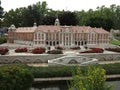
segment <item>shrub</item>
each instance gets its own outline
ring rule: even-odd
[[[120,52],[120,48],[105,48],[105,50],[116,52]]]
[[[18,53],[23,52],[27,52],[29,50],[26,48],[18,48],[14,51]]]
[[[83,74],[80,68],[81,67],[78,67],[76,72],[72,72],[74,73],[73,76],[73,81],[71,81],[69,86],[69,90],[111,90],[111,89],[110,85],[109,87],[105,84],[106,78],[105,74],[105,70],[99,67],[97,67],[89,66],[86,71],[87,72]]]
[[[4,66],[0,66],[0,89],[3,90],[29,90],[29,88],[30,88],[32,84],[33,78],[32,74],[29,69],[28,70],[26,66],[18,65],[6,65]]]
[[[103,53],[105,51],[101,48],[90,48],[92,49],[85,51],[79,53]]]
[[[119,45],[120,45],[120,40],[112,40],[111,39],[110,44]]]
[[[0,44],[6,43],[7,41],[7,37],[0,37]]]
[[[0,53],[1,55],[5,55],[9,50],[6,48],[0,48]]]
[[[79,45],[78,47],[72,47],[69,49],[75,50],[79,50],[80,49]]]
[[[42,47],[38,47],[40,48],[34,48],[32,51],[33,54],[40,54],[45,53],[46,49]]]
[[[51,50],[46,53],[50,54],[63,54],[62,50]]]

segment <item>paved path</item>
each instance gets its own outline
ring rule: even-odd
[[[34,82],[39,82],[52,81],[59,81],[72,80],[72,77],[52,77],[50,78],[36,78],[35,77]],[[106,78],[109,79],[120,79],[120,74],[115,74],[117,75],[107,75]]]
[[[99,61],[99,64],[105,64],[116,63],[120,63],[120,60],[116,60],[118,61]]]

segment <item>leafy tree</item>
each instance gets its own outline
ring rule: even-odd
[[[77,25],[78,23],[78,21],[76,20],[78,20],[76,15],[75,12],[69,12],[71,11],[63,12],[65,11],[61,12],[58,16],[60,20],[60,24],[63,25]]]
[[[111,86],[107,86],[105,83],[106,79],[105,72],[105,70],[99,67],[92,66],[88,66],[87,70],[86,70],[85,74],[83,74],[81,69],[79,68],[81,67],[78,67],[76,72],[72,72],[74,73],[73,76],[73,81],[70,82],[69,90],[110,90],[113,88]]]
[[[38,2],[38,3],[31,5],[30,5],[27,7],[22,8],[18,8],[14,10],[12,9],[9,11],[5,13],[4,18],[4,26],[8,26],[8,28],[11,24],[15,24],[16,27],[25,26],[33,26],[34,21],[35,22],[39,25],[42,24],[43,17],[46,15],[47,11],[48,11],[46,2],[41,2],[43,3]]]
[[[45,25],[54,25],[54,24],[56,17],[54,16],[44,16],[43,19],[42,24]]]
[[[0,1],[0,28],[1,26],[1,21],[2,23],[1,19],[3,15],[3,8],[1,6],[1,0]]]
[[[86,23],[87,26],[95,27],[100,28],[100,27],[104,28],[104,29],[109,31],[113,26],[113,24],[112,20],[99,17],[92,17],[94,18],[90,18]]]
[[[88,20],[87,13],[83,10],[81,11],[79,11],[75,12],[78,20],[78,25],[82,26],[86,24],[87,18]]]
[[[22,21],[24,20],[23,16],[22,12],[23,14],[23,10],[26,8],[18,8],[14,10],[12,9],[8,12],[5,13],[4,18],[4,24],[3,22],[4,26],[5,26],[9,27],[12,23],[13,24],[17,27],[23,26],[24,22]]]

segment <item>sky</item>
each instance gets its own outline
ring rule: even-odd
[[[9,11],[9,10],[18,8],[23,7],[27,7],[29,5],[36,4],[36,2],[41,1],[39,2],[46,1],[48,5],[47,6],[47,7],[52,9],[55,10],[64,10],[75,11],[79,11],[83,10],[87,11],[87,10],[91,9],[95,10],[98,6],[101,7],[102,5],[106,5],[104,6],[108,7],[113,4],[120,5],[120,0],[1,0],[2,4],[1,2],[1,5],[4,9],[4,11]]]

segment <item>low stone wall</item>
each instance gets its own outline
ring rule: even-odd
[[[80,55],[91,58],[96,58],[100,61],[109,61],[120,60],[120,53],[113,53],[111,54],[107,53],[109,54],[101,53],[94,53],[90,54],[80,54]]]
[[[0,56],[0,64],[4,64],[13,63],[48,63],[48,60],[51,59],[57,58],[65,55],[49,55],[45,54],[47,55],[30,55],[24,56],[26,55],[20,55],[14,56],[6,55]]]
[[[13,55],[9,56],[11,55],[6,55],[0,56],[0,64],[16,63],[48,63],[48,60],[57,58],[65,55],[61,54],[61,55],[56,54],[50,55],[48,54],[44,55],[40,54],[42,55],[26,55],[28,56],[23,55],[19,55],[11,56]],[[100,61],[107,61],[116,60],[120,60],[120,53],[108,54],[98,53],[100,54],[96,53],[92,53],[94,54],[79,54],[79,55],[92,58],[96,58]]]

